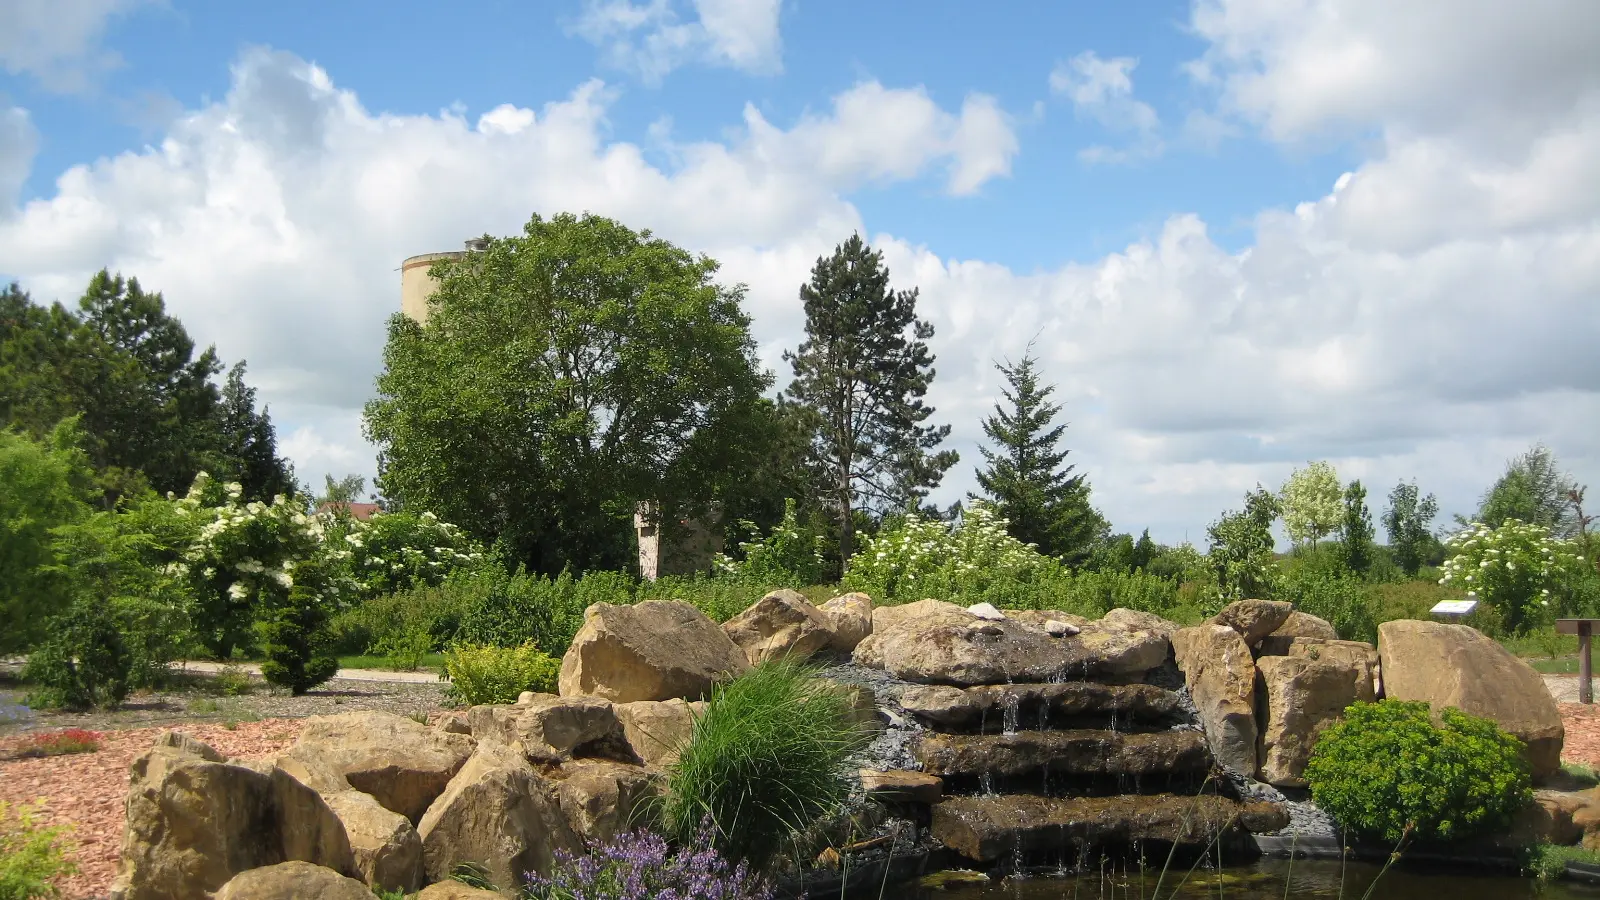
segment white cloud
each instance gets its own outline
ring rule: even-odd
[[[569,29],[602,49],[609,64],[637,73],[647,83],[657,84],[676,67],[695,61],[761,75],[776,74],[782,70],[782,45],[779,24],[781,0],[692,0],[696,19],[684,22],[674,0],[585,0],[584,11]]]
[[[38,136],[26,110],[19,108],[0,108],[0,218],[4,217],[14,206],[21,188],[31,169],[31,165],[38,146]]]
[[[1157,155],[1162,148],[1159,132],[1160,118],[1151,106],[1134,98],[1134,89],[1131,74],[1139,62],[1132,57],[1100,58],[1094,51],[1086,51],[1056,66],[1049,75],[1049,84],[1052,92],[1070,99],[1078,115],[1096,122],[1115,134],[1131,136],[1132,142],[1128,147],[1117,148],[1094,144],[1079,153],[1086,162],[1120,162]]]
[[[98,75],[120,64],[120,56],[100,46],[108,20],[113,16],[146,4],[150,0],[5,0],[0,13],[0,65],[11,74],[30,74],[48,89],[64,92],[81,91],[90,86]]]
[[[1522,122],[1514,153],[1460,123],[1486,118],[1493,101],[1463,95],[1454,108],[1461,122],[1421,119],[1383,100],[1364,113],[1381,133],[1368,158],[1319,198],[1258,214],[1252,246],[1237,254],[1220,247],[1197,216],[1174,214],[1154,234],[1104,258],[1028,274],[918,246],[916,234],[875,234],[899,287],[920,286],[940,371],[931,398],[964,458],[939,499],[948,503],[970,487],[980,420],[999,393],[992,360],[1016,356],[1036,333],[1044,371],[1065,404],[1071,459],[1090,475],[1098,500],[1119,527],[1202,541],[1205,526],[1259,480],[1273,487],[1295,466],[1320,457],[1367,481],[1375,510],[1394,482],[1415,477],[1451,511],[1466,511],[1508,458],[1536,439],[1549,443],[1582,480],[1600,484],[1600,318],[1600,197],[1591,190],[1600,153],[1600,104],[1567,88],[1564,104],[1533,96],[1528,107],[1565,108],[1536,127]],[[134,273],[165,296],[197,337],[231,358],[246,357],[306,480],[346,472],[344,452],[372,463],[354,422],[378,369],[383,320],[398,307],[398,261],[411,254],[455,247],[471,234],[515,232],[532,211],[595,210],[720,259],[726,280],[747,282],[761,356],[785,378],[778,354],[796,341],[802,318],[795,292],[817,257],[864,223],[847,192],[866,184],[933,176],[959,194],[1009,172],[1017,141],[994,101],[974,95],[958,111],[941,108],[923,92],[863,83],[839,95],[825,111],[776,125],[748,106],[743,128],[722,141],[670,145],[671,168],[650,165],[637,145],[604,138],[610,89],[593,81],[544,106],[501,105],[470,122],[459,109],[430,116],[373,115],[319,69],[289,55],[255,51],[240,59],[226,100],[179,116],[159,145],[67,170],[51,194],[0,221],[0,271],[16,272],[39,299],[73,296],[100,265]],[[1471,83],[1530,58],[1521,42],[1552,43],[1544,33],[1512,28]],[[1206,65],[1219,86],[1238,76],[1221,33]],[[1247,122],[1333,122],[1320,113],[1289,118],[1287,95]],[[1429,50],[1367,35],[1360,42],[1418,55]],[[1283,56],[1261,40],[1262,59]]]

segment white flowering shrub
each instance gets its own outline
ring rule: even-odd
[[[1570,597],[1570,587],[1583,572],[1584,558],[1575,542],[1553,538],[1545,527],[1510,519],[1496,529],[1476,521],[1446,540],[1448,557],[1440,570],[1439,584],[1456,586],[1475,594],[1496,613],[1505,632],[1519,635],[1542,621],[1570,611],[1563,608]]]
[[[996,586],[1034,583],[1064,575],[1058,562],[1039,553],[1035,545],[1023,543],[1007,533],[1007,522],[989,505],[978,500],[963,512],[961,523],[949,526],[913,515],[867,539],[851,559],[843,582],[849,589],[863,591],[883,603],[907,602],[929,597],[948,600],[987,598]]]
[[[409,589],[420,584],[437,587],[453,569],[476,562],[483,557],[482,549],[457,526],[440,520],[431,512],[418,513],[377,513],[365,522],[346,517],[324,517],[324,527],[330,544],[339,545],[345,569],[364,597],[373,597]]]

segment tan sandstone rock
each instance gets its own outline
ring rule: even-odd
[[[1170,640],[1172,635],[1179,629],[1178,625],[1155,614],[1119,607],[1109,611],[1098,621],[1101,625],[1121,628],[1125,630],[1149,632]]]
[[[676,698],[664,701],[639,701],[615,704],[614,710],[624,729],[625,735],[634,753],[650,766],[665,767],[676,761],[679,753],[692,736],[695,704]]]
[[[430,885],[408,900],[496,900],[501,896],[495,892],[471,887],[450,879]]]
[[[1467,713],[1491,719],[1527,744],[1525,755],[1537,780],[1559,771],[1564,729],[1558,708],[1539,674],[1496,642],[1468,626],[1411,620],[1398,620],[1380,624],[1378,645],[1384,688],[1387,698],[1429,702],[1436,713],[1451,705]]]
[[[355,867],[368,885],[390,891],[414,892],[421,886],[423,873],[421,839],[414,827],[404,816],[386,809],[369,795],[353,789],[323,795],[324,800],[343,824],[353,852]]]
[[[270,866],[248,870],[235,876],[215,894],[214,900],[347,900],[378,900],[373,892],[360,882],[323,867],[304,862],[285,862]]]
[[[585,611],[585,620],[564,657],[559,681],[561,696],[594,695],[620,703],[642,700],[703,699],[717,682],[744,672],[749,665],[746,655],[716,624],[694,607],[681,601],[645,601],[628,607],[598,602]]]
[[[1212,753],[1219,763],[1242,774],[1253,776],[1257,769],[1258,728],[1255,718],[1255,665],[1249,648],[1238,631],[1226,625],[1204,624],[1179,630],[1172,638],[1178,666],[1184,672],[1189,690],[1203,724]]]
[[[631,755],[623,729],[610,700],[589,696],[561,697],[549,694],[537,694],[516,705],[480,705],[468,710],[468,722],[475,737],[508,745],[521,742],[526,755],[533,761],[558,762],[578,756],[619,756],[626,761]]]
[[[536,772],[518,750],[485,740],[428,809],[417,828],[423,842],[425,875],[430,882],[447,879],[453,866],[467,861],[485,867],[493,884],[503,891],[515,891],[523,882],[524,872],[549,872],[557,850],[575,852],[582,846],[563,815],[554,786]]]
[[[644,823],[637,820],[647,800],[656,794],[660,786],[649,770],[640,766],[599,759],[575,761],[561,766],[562,779],[557,786],[557,796],[563,813],[572,831],[591,844],[608,842],[616,835]]]
[[[1280,787],[1300,787],[1305,785],[1304,772],[1312,749],[1323,730],[1338,720],[1350,703],[1372,700],[1370,676],[1364,655],[1359,660],[1330,658],[1319,660],[1295,656],[1263,657],[1256,661],[1260,740],[1260,779]]]
[[[1255,599],[1246,599],[1230,603],[1211,619],[1208,624],[1226,625],[1239,633],[1248,647],[1254,647],[1259,641],[1278,630],[1294,611],[1291,603],[1280,601],[1271,601]]]
[[[939,802],[943,797],[943,780],[936,776],[920,772],[897,770],[883,771],[863,768],[859,770],[859,778],[868,799],[884,802],[931,805]]]
[[[356,873],[350,845],[342,824],[315,791],[268,763],[255,768],[218,761],[219,755],[206,745],[163,736],[152,750],[135,759],[131,766],[120,872],[110,894],[117,900],[201,900],[220,888],[239,872],[288,861],[308,862],[348,874]]]
[[[1260,642],[1259,648],[1261,655],[1289,655],[1282,652],[1275,652],[1270,648],[1284,645],[1296,638],[1316,639],[1330,641],[1339,640],[1339,636],[1332,624],[1321,618],[1295,609],[1280,626]]]
[[[366,711],[308,718],[290,754],[304,758],[315,756],[345,779],[350,787],[373,796],[384,807],[417,823],[430,804],[441,793],[472,752],[474,741],[468,736],[439,731],[403,717],[383,712]]]
[[[832,598],[824,603],[820,608],[829,621],[833,637],[832,649],[839,654],[849,654],[873,629],[873,604],[870,597],[864,593],[854,592]]]
[[[722,626],[724,632],[745,654],[750,664],[754,665],[770,659],[789,657],[802,661],[832,646],[834,639],[831,618],[795,590],[781,589],[767,594],[750,607],[731,619]]]

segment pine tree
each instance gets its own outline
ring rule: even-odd
[[[1370,511],[1366,503],[1366,491],[1360,480],[1353,480],[1344,491],[1344,513],[1341,525],[1342,553],[1346,568],[1359,575],[1364,575],[1371,566],[1375,531]]]
[[[1052,424],[1061,407],[1048,401],[1055,386],[1040,384],[1031,350],[1016,364],[995,364],[1009,385],[1001,391],[1009,408],[995,405],[995,413],[984,420],[983,429],[995,448],[979,447],[988,466],[975,474],[980,488],[1008,520],[1010,533],[1020,541],[1036,544],[1041,553],[1076,560],[1082,557],[1105,528],[1104,519],[1089,505],[1089,486],[1082,475],[1073,475],[1073,465],[1063,465],[1070,450],[1057,448],[1067,424]]]
[[[268,410],[256,410],[256,390],[244,382],[245,362],[241,361],[230,370],[222,391],[219,409],[220,475],[240,482],[245,499],[268,501],[277,494],[292,495],[297,487],[291,464],[276,455],[276,436]]]
[[[880,513],[913,510],[959,458],[953,450],[931,452],[950,433],[950,426],[923,425],[935,410],[922,401],[934,376],[933,357],[925,342],[934,335],[932,326],[916,318],[917,289],[893,291],[880,254],[869,247],[857,233],[838,247],[831,257],[817,259],[810,281],[799,289],[806,313],[806,338],[795,352],[784,353],[796,376],[787,391],[792,399],[814,409],[819,420],[816,447],[825,483],[821,489],[839,516],[841,564],[847,564],[852,551],[855,509],[859,503]]]

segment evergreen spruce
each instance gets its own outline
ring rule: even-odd
[[[222,390],[219,411],[221,470],[242,485],[244,499],[269,501],[276,495],[293,496],[297,487],[291,465],[277,454],[275,431],[267,409],[256,410],[256,390],[244,382],[245,363],[241,361],[230,370]]]

